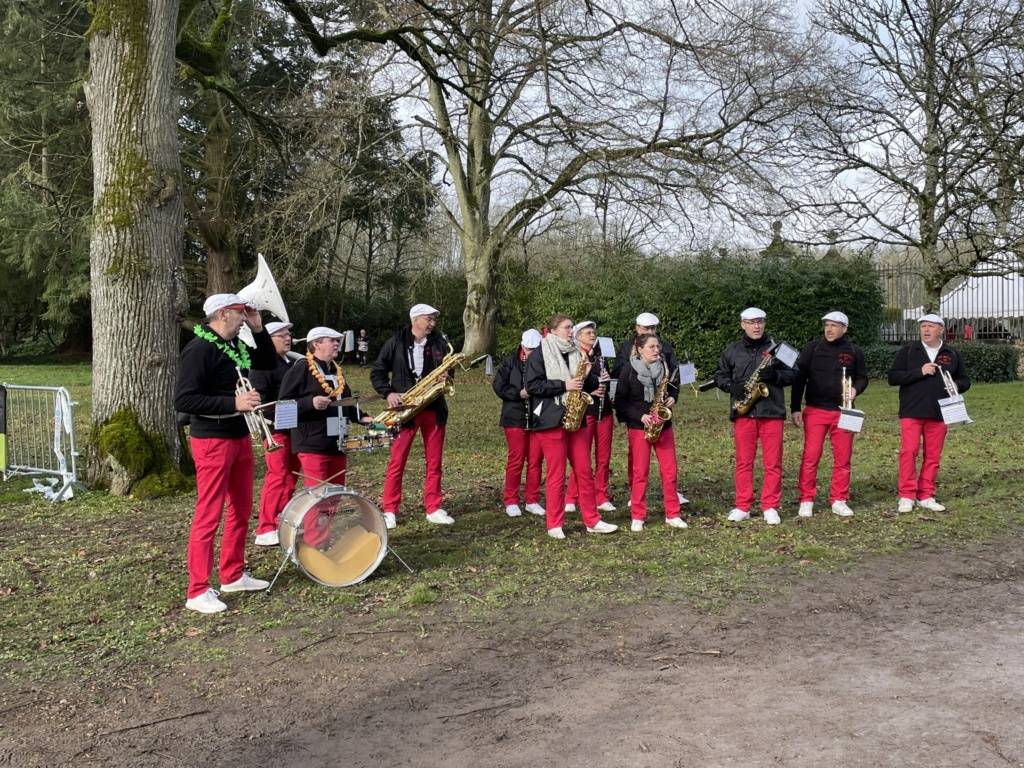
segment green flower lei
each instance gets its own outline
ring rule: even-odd
[[[237,351],[227,344],[215,334],[213,332],[205,330],[200,324],[196,324],[193,329],[195,335],[215,346],[234,362],[236,366],[242,369],[249,369],[251,365],[251,361],[249,355],[247,345],[240,343]]]

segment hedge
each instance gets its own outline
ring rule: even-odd
[[[973,382],[1004,382],[1016,380],[1020,351],[1011,344],[967,342],[950,345],[962,354],[968,375]],[[899,345],[890,344],[873,344],[865,347],[865,355],[869,378],[886,379]]]

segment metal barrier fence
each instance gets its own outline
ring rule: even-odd
[[[5,384],[0,384],[0,467],[5,481],[15,476],[34,476],[55,478],[50,485],[37,485],[37,489],[42,491],[54,501],[71,498],[74,486],[84,489],[77,479],[77,453],[74,429],[74,403],[65,388]]]

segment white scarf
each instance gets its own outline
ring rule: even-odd
[[[574,344],[570,341],[550,333],[542,339],[540,345],[545,367],[545,375],[550,380],[557,380],[565,382],[572,378],[581,358],[581,354]],[[564,395],[556,398],[556,402],[562,402]],[[568,364],[564,356],[568,352]]]

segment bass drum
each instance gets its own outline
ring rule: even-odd
[[[278,530],[280,546],[289,558],[310,578],[324,586],[341,587],[356,584],[368,578],[379,565],[387,552],[387,528],[382,514],[374,503],[344,486],[323,485],[301,491],[290,501],[280,515]]]

